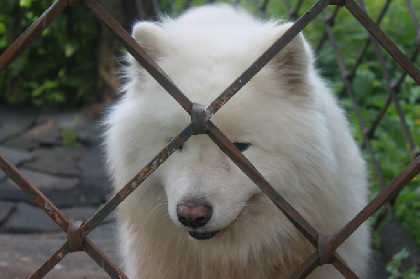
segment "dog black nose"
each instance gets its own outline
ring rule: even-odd
[[[185,226],[195,229],[204,226],[210,219],[212,215],[212,207],[206,204],[202,203],[198,203],[184,202],[186,203],[181,203],[177,205],[177,215],[179,222]]]

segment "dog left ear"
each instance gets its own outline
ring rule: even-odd
[[[297,85],[302,85],[307,79],[308,72],[313,63],[313,57],[311,49],[304,37],[302,33],[300,33],[288,43],[269,63],[269,65],[274,66],[283,84],[285,83],[293,88]],[[286,23],[278,27],[276,39],[281,37],[292,25],[292,23]]]
[[[164,30],[158,23],[148,22],[137,22],[133,28],[132,36],[147,53],[154,59],[156,59],[166,54],[166,34]]]

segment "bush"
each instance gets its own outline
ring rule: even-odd
[[[65,10],[14,62],[10,65],[5,74],[0,74],[0,101],[15,105],[34,105],[65,104],[71,106],[92,101],[95,97],[95,53],[98,22],[90,10],[83,7],[72,7]],[[52,4],[52,0],[6,0],[0,2],[0,53],[4,52],[9,44],[14,41],[21,32],[27,28]],[[16,29],[13,34],[7,31],[8,27]]]

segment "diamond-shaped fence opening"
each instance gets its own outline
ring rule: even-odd
[[[395,197],[401,189],[420,173],[420,160],[418,151],[399,100],[400,88],[408,75],[420,86],[420,71],[414,64],[420,51],[420,31],[418,22],[410,1],[404,1],[417,34],[417,46],[409,59],[379,27],[392,1],[385,2],[375,21],[370,18],[365,11],[363,1],[345,0],[318,0],[307,10],[303,12],[303,1],[283,1],[290,19],[295,20],[291,28],[259,57],[256,61],[207,107],[191,102],[162,70],[108,12],[94,0],[58,0],[0,56],[0,72],[4,71],[48,26],[66,7],[77,5],[85,5],[116,35],[126,49],[191,116],[192,122],[180,133],[131,180],[85,223],[70,220],[39,191],[36,186],[26,179],[18,169],[0,154],[0,169],[12,180],[67,234],[67,241],[37,270],[32,274],[31,278],[41,278],[46,274],[64,257],[71,252],[84,251],[113,278],[126,278],[122,271],[103,254],[89,238],[88,234],[112,211],[171,155],[176,150],[194,134],[207,134],[220,148],[276,205],[317,250],[288,278],[304,278],[320,265],[331,264],[347,278],[358,278],[335,251],[352,233],[376,211]],[[362,133],[363,145],[370,157],[381,191],[359,214],[340,230],[333,235],[327,235],[317,231],[279,194],[271,186],[257,170],[212,122],[210,118],[227,102],[255,75],[301,31],[315,19],[321,20],[325,29],[324,36],[318,40],[318,51],[328,42],[335,54],[344,85],[342,89],[349,97]],[[386,186],[372,143],[377,128],[392,103],[395,107],[412,157],[411,163]],[[369,47],[373,48],[388,91],[388,98],[383,104],[376,118],[367,125],[359,107],[353,83],[358,69]],[[339,12],[350,12],[370,34],[360,49],[352,67],[348,67],[344,60],[334,28],[334,24],[340,21]],[[392,80],[389,66],[386,62],[383,49],[401,66],[398,80]],[[265,15],[274,1],[255,1],[256,13],[261,16]],[[163,8],[169,11],[175,11],[170,0],[165,7],[159,7],[156,0],[151,3],[156,11]],[[183,9],[190,5],[192,1],[186,1]],[[386,206],[388,211],[392,210],[390,206]],[[233,4],[242,4],[239,0]]]

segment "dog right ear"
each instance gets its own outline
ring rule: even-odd
[[[146,22],[139,22],[134,25],[132,36],[137,42],[147,53],[150,56],[154,59],[156,59],[164,55],[165,51],[165,46],[166,46],[165,42],[166,34],[164,30],[158,23]]]
[[[277,75],[277,80],[281,81],[283,86],[287,86],[294,92],[303,92],[308,90],[302,90],[302,85],[307,83],[308,77],[311,67],[313,67],[314,60],[312,52],[302,33],[299,33],[268,63],[276,69]],[[291,23],[286,23],[277,27],[274,38],[276,39],[281,37],[287,30],[294,25]]]

